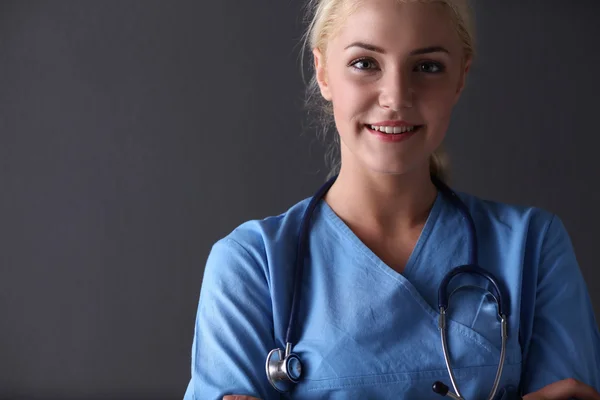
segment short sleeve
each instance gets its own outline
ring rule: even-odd
[[[191,378],[183,400],[208,400],[219,399],[228,394],[250,395],[264,400],[279,399],[277,392],[271,387],[266,378],[264,363],[268,352],[274,348],[272,312],[267,274],[258,261],[238,242],[230,238],[225,238],[216,243],[211,250],[205,269],[197,313],[192,347]]]
[[[523,376],[521,385],[524,394],[536,391],[549,384],[567,378],[574,378],[600,390],[600,335],[586,284],[581,272],[568,234],[561,220],[554,216],[548,226],[543,242],[540,254],[535,295],[530,297],[534,300],[532,330],[524,365]]]

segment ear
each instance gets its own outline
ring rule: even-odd
[[[461,94],[465,86],[466,82],[466,78],[469,72],[471,66],[472,60],[473,59],[469,58],[464,62],[463,68],[461,72],[457,89],[455,99],[455,104],[459,99]]]
[[[327,101],[331,101],[331,94],[329,86],[327,80],[327,74],[324,56],[318,48],[314,48],[313,51],[316,76],[317,81],[322,95]]]

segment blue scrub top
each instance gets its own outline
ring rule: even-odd
[[[322,200],[316,207],[311,225],[293,350],[303,361],[303,379],[289,395],[281,395],[268,384],[265,371],[265,358],[272,348],[283,348],[290,310],[299,224],[310,199],[300,202],[281,215],[243,224],[214,245],[207,261],[200,295],[191,356],[191,378],[184,398],[198,400],[220,399],[226,394],[243,394],[265,399],[440,399],[430,388],[437,379],[451,386],[443,355],[438,326],[437,288],[446,273],[454,267],[468,263],[468,227],[458,208],[439,192],[423,230],[402,274],[396,272],[379,259]],[[526,394],[556,381],[572,377],[600,389],[600,337],[589,295],[568,235],[559,217],[542,210],[487,201],[459,192],[474,219],[479,243],[479,264],[501,280],[509,293],[510,311],[506,360],[500,386],[520,386]],[[480,288],[487,284],[466,276],[453,283],[449,309],[448,336],[451,361],[461,394],[468,399],[487,398],[494,379],[501,348],[500,324],[494,299]]]

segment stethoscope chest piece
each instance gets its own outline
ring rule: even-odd
[[[291,352],[291,345],[289,342],[286,346],[286,353],[284,354],[280,348],[271,350],[267,357],[265,366],[267,377],[271,385],[279,392],[288,392],[294,384],[299,382],[302,372],[302,364],[299,357],[295,354]]]
[[[446,275],[441,283],[438,291],[440,315],[439,324],[443,353],[450,379],[455,392],[454,394],[443,382],[436,382],[433,386],[433,391],[443,396],[448,396],[454,399],[464,400],[459,391],[457,385],[450,362],[450,356],[446,334],[446,311],[448,307],[449,297],[453,294],[448,292],[448,283],[458,274],[474,274],[487,279],[491,285],[490,290],[498,305],[498,314],[502,322],[502,347],[496,377],[489,398],[494,399],[501,378],[505,360],[507,339],[507,320],[510,304],[507,296],[503,295],[499,283],[491,273],[477,265],[478,261],[477,253],[478,245],[475,224],[469,211],[458,195],[437,178],[432,177],[434,184],[454,202],[468,223],[470,249],[469,264],[455,268]],[[302,218],[298,240],[298,250],[296,256],[294,288],[290,313],[285,341],[285,352],[279,348],[270,351],[267,357],[265,365],[267,378],[271,385],[279,392],[289,392],[302,376],[302,364],[298,355],[291,352],[296,315],[300,304],[299,294],[302,283],[304,261],[307,256],[310,224],[311,216],[318,203],[333,184],[337,177],[333,177],[325,184],[319,190],[312,198]]]

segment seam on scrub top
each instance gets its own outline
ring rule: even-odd
[[[354,246],[358,250],[372,262],[382,272],[396,281],[406,286],[399,276],[396,276],[388,265],[387,265],[364,244],[326,203],[323,207],[329,220],[333,225],[346,233],[345,239],[350,241]],[[428,217],[426,224],[417,241],[418,248],[413,249],[408,261],[412,261],[412,263],[407,265],[410,270],[414,270],[414,266],[421,257],[422,251],[433,230],[435,223],[441,214],[442,208],[445,204],[442,196],[439,191],[432,209],[432,213]],[[395,273],[401,276],[406,280],[401,274]]]
[[[414,291],[414,290],[403,281],[408,280],[400,274],[396,273],[380,259],[363,243],[358,238],[342,220],[326,205],[324,205],[327,218],[333,225],[343,231],[346,235],[341,238],[350,242],[356,250],[357,250],[375,266],[381,272],[406,288],[425,310],[432,316],[437,317],[437,315],[432,313],[433,311],[429,305],[421,303],[424,301],[419,293],[416,297]],[[430,234],[433,230],[433,226],[430,226],[429,233],[425,239],[428,239]],[[438,218],[441,211],[438,207],[437,214]],[[424,243],[422,239],[420,249],[422,250]],[[420,250],[418,257],[423,253]]]
[[[271,286],[271,282],[269,278],[269,271],[265,271],[259,264],[256,259],[249,251],[246,247],[234,238],[228,236],[222,239],[224,241],[230,241],[238,247],[247,255],[249,260],[253,264],[256,269],[261,271],[267,285],[270,294],[272,295]],[[265,258],[266,256],[266,249],[265,251]],[[268,262],[267,265],[268,267]]]
[[[539,268],[543,252],[543,250],[545,246],[548,239],[548,233],[550,229],[550,227],[553,223],[555,220],[556,215],[552,214],[548,224],[546,226],[543,235],[543,239],[540,248],[540,256],[538,260],[538,277],[539,275]],[[545,276],[551,275],[553,272],[561,263],[554,263],[554,264],[551,269],[545,272]]]
[[[489,294],[487,293],[481,297],[477,310],[473,319],[470,326],[471,329],[475,329],[473,327],[479,316],[487,295]]]
[[[439,369],[437,370],[417,371],[418,377],[415,377],[415,372],[409,373],[385,374],[375,375],[367,375],[344,378],[334,378],[319,380],[311,380],[310,382],[320,386],[310,388],[306,388],[302,391],[310,392],[326,390],[350,388],[355,387],[365,387],[386,384],[392,384],[403,383],[409,381],[420,381],[434,379],[443,374],[447,373],[447,369]],[[493,371],[498,365],[485,365],[487,366],[467,367],[471,371],[461,373],[465,368],[454,370],[459,373],[455,375],[458,380],[480,375],[480,368],[489,368]],[[358,380],[365,379],[371,382],[355,382],[324,384],[328,381],[346,380]],[[513,369],[521,366],[521,362],[514,364],[505,364],[505,369]]]
[[[336,214],[324,204],[327,219],[334,225],[347,234],[344,238],[351,243],[353,247],[369,260],[382,272],[405,288],[409,292],[413,298],[431,318],[430,323],[437,326],[438,322],[439,314],[430,307],[416,290],[416,288],[410,286],[393,274],[391,269],[373,254],[371,254],[359,244],[359,240],[350,230]],[[483,336],[467,326],[463,325],[452,320],[448,320],[448,327],[477,345],[484,350],[493,355],[499,355],[500,351],[494,346],[486,340]]]
[[[447,373],[447,367],[442,368],[417,370],[404,372],[395,372],[376,374],[368,374],[344,376],[338,376],[320,379],[313,379],[305,378],[306,381],[311,382],[322,382],[330,380],[356,379],[361,378],[366,378],[383,376],[410,375],[417,374],[422,375],[426,374],[430,375],[434,375],[437,373]],[[493,363],[489,364],[479,365],[474,366],[460,367],[452,368],[457,371],[459,377],[464,377],[460,375],[461,371],[466,376],[478,371],[470,371],[482,368],[497,368],[497,363]],[[511,362],[513,363],[506,362],[504,366],[510,366],[515,367],[521,365],[521,362]]]
[[[363,256],[382,272],[395,281],[405,286],[402,281],[396,276],[390,273],[390,267],[386,265],[369,249],[362,248],[366,247],[342,220],[326,205],[325,210],[327,219],[333,226],[341,230],[346,234],[341,236],[341,239],[347,241]]]
[[[474,326],[480,314],[486,299],[489,294],[484,294],[480,300],[479,305],[477,309],[477,311],[469,327],[471,330],[476,332]],[[507,344],[507,348],[506,350],[507,352],[506,357],[512,357],[513,353],[509,351],[509,344]],[[500,353],[502,349],[499,349],[495,346],[494,346],[492,342],[488,340],[490,345]],[[480,335],[483,337],[483,335],[479,334]]]
[[[269,278],[269,271],[265,271],[257,261],[254,256],[250,253],[248,249],[235,239],[231,237],[226,237],[222,240],[226,240],[230,241],[236,245],[248,256],[250,261],[254,266],[256,268],[262,272],[268,287],[269,294],[271,298],[270,300],[272,331],[272,341],[271,345],[275,348],[277,347],[277,340],[275,337],[275,327],[274,325],[275,311],[273,308],[273,303],[272,299],[273,294],[271,290],[271,282]],[[281,400],[281,394],[277,397]],[[266,263],[267,267],[268,269],[268,263]],[[265,251],[265,257],[266,255],[266,249]]]
[[[265,274],[266,271],[260,266],[256,260],[248,250],[240,243],[236,240],[230,237],[227,237],[222,240],[227,240],[233,243],[248,255],[250,262],[254,265],[256,269],[262,272],[268,288],[270,299],[271,318],[272,332],[272,341],[271,345],[275,348],[277,347],[277,340],[275,337],[275,324],[274,326],[275,311],[273,308],[273,294],[271,290],[271,283],[268,277],[268,273]]]
[[[383,262],[373,254],[368,252],[360,246],[359,240],[356,236],[350,229],[328,206],[329,205],[324,205],[325,210],[327,219],[333,226],[343,231],[347,235],[342,235],[341,239],[347,241],[368,260],[382,271],[384,269],[379,265]],[[392,275],[395,281],[400,281],[396,277]],[[387,270],[390,267],[385,266]],[[388,277],[387,271],[384,271]]]
[[[437,222],[441,216],[445,203],[442,193],[438,191],[435,201],[426,221],[425,225],[418,239],[415,247],[409,257],[407,265],[405,267],[404,272],[413,273],[416,271],[416,266],[421,258],[426,242],[428,242],[430,237]]]

